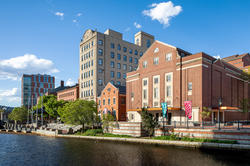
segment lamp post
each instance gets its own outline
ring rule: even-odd
[[[222,98],[220,97],[218,101],[219,106],[218,113],[218,117],[219,127],[219,131],[221,129],[220,126],[220,108],[222,105]]]

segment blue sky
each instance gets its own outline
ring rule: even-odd
[[[0,7],[0,105],[16,106],[20,106],[20,75],[24,72],[28,73],[41,72],[50,73],[56,77],[56,86],[61,79],[71,84],[77,81],[78,77],[79,42],[83,34],[86,29],[96,29],[103,33],[108,27],[122,33],[125,40],[133,42],[133,37],[135,33],[141,30],[154,35],[156,39],[181,48],[190,52],[195,53],[203,51],[213,56],[218,56],[222,57],[249,52],[250,40],[250,0],[244,0],[171,0],[173,1],[131,0],[122,1],[114,0],[0,0]]]

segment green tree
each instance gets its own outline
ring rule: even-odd
[[[66,102],[67,101],[59,100],[61,101],[57,101],[57,97],[53,95],[47,95],[49,96],[44,96],[41,98],[40,99],[37,105],[37,106],[39,110],[42,106],[43,105],[45,109],[45,110],[49,115],[49,116],[54,118],[58,117],[59,113],[58,115],[58,109],[64,106]],[[32,108],[35,110],[36,110],[36,107]]]
[[[142,108],[141,116],[142,120],[142,126],[144,129],[149,135],[149,136],[153,136],[154,132],[154,130],[157,126],[158,128],[158,123],[157,119],[153,117],[153,115],[148,112],[145,108]]]
[[[246,98],[244,100],[243,98],[240,102],[240,109],[242,109],[242,111],[247,113],[248,111],[249,113],[250,107],[250,100]]]
[[[211,116],[211,111],[209,111],[207,107],[203,107],[202,114],[201,112],[202,116],[202,119],[205,120]]]
[[[109,113],[106,114],[103,114],[102,121],[103,129],[107,132],[109,132],[109,127],[112,127],[113,125],[112,121],[113,123],[115,119],[113,115]]]
[[[24,122],[27,118],[28,111],[27,108],[23,107],[17,107],[13,109],[13,110],[8,116],[9,119],[15,121],[15,123],[18,122]]]
[[[80,100],[75,100],[77,101],[67,103],[63,106],[65,107],[60,107],[58,110],[58,112],[60,116],[62,121],[69,124],[82,125],[82,131],[86,130],[85,129],[85,125],[89,125],[93,124],[95,119],[92,117],[95,117],[97,114],[97,110],[96,105],[94,101]]]

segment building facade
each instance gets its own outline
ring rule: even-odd
[[[221,121],[228,121],[240,118],[246,119],[249,115],[239,112],[240,102],[245,98],[249,98],[250,94],[250,83],[239,78],[242,70],[222,60],[214,58],[204,53],[191,54],[179,48],[157,41],[155,41],[152,45],[139,60],[139,64],[137,70],[132,72],[127,73],[127,90],[126,94],[127,100],[126,104],[127,108],[128,121],[141,121],[140,112],[142,107],[147,107],[155,117],[162,118],[161,102],[167,102],[169,109],[168,121],[172,121],[185,122],[186,120],[184,109],[184,101],[192,101],[192,117],[189,121],[200,122],[203,120],[201,113],[203,109],[207,109],[212,112],[210,120],[215,121],[219,116]],[[218,117],[219,100],[222,100],[222,104],[220,108],[220,114]]]
[[[36,105],[38,97],[41,96],[50,90],[54,89],[55,87],[55,79],[53,76],[47,75],[39,75],[41,74],[33,75],[29,75],[25,74],[22,76],[21,95],[21,102],[22,106],[29,107],[27,106],[31,107],[32,105]]]
[[[248,53],[244,53],[246,54],[236,55],[231,56],[224,58],[223,59],[223,60],[241,69],[242,70],[247,71],[245,72],[250,72],[250,54]]]
[[[62,90],[58,91],[57,92],[57,100],[72,101],[74,101],[78,99],[79,97],[79,84],[76,84],[76,85],[69,87],[66,88]]]
[[[103,114],[105,114],[109,113],[113,115],[117,121],[126,121],[126,87],[124,86],[113,85],[113,84],[109,82],[103,90],[98,98],[98,113],[102,118]]]
[[[80,62],[80,72],[79,81],[80,97],[81,99],[94,100],[99,96],[104,88],[108,82],[110,82],[115,85],[120,85],[125,86],[126,82],[125,80],[127,72],[135,70],[137,68],[139,59],[151,44],[154,40],[154,37],[144,32],[138,32],[135,36],[135,43],[131,43],[123,40],[121,33],[114,31],[109,29],[102,33],[88,29],[84,34],[81,42],[80,43],[80,54],[79,58]]]

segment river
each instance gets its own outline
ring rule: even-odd
[[[243,165],[250,166],[250,152],[242,151],[209,150],[177,148],[177,147],[126,143],[88,140],[83,139],[63,138],[46,137],[30,135],[0,134],[0,166],[72,166],[76,165],[91,166],[165,166],[163,165],[172,166],[239,166]]]

